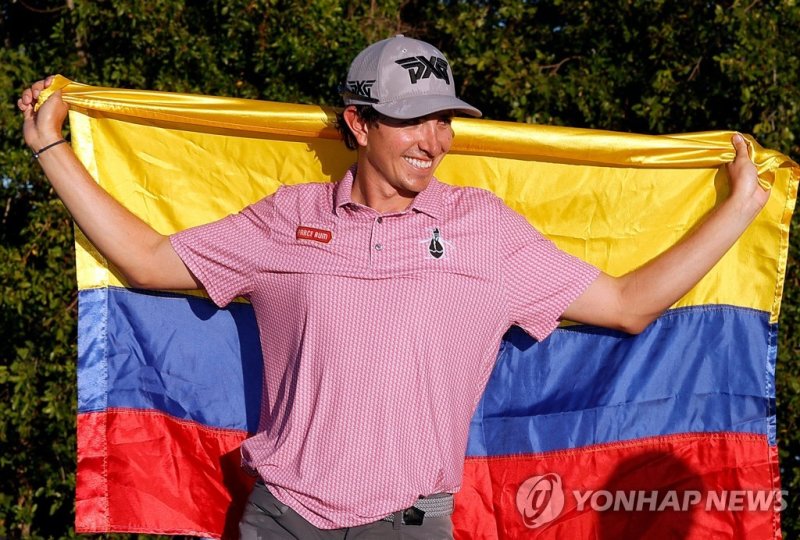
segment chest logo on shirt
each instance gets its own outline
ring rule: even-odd
[[[452,249],[452,244],[444,239],[439,228],[435,227],[430,233],[430,237],[424,240],[420,241],[421,244],[425,244],[427,248],[428,256],[434,259],[441,259],[446,258],[446,253]]]
[[[332,238],[332,231],[304,226],[298,226],[296,230],[296,240],[310,240],[326,244],[330,242]]]

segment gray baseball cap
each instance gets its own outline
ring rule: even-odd
[[[382,114],[395,119],[411,119],[446,110],[451,110],[471,116],[480,117],[481,113],[478,109],[457,98],[455,94],[455,85],[451,69],[443,54],[435,47],[422,41],[398,35],[373,44],[359,53],[350,66],[346,82],[340,89],[345,105],[370,105]]]

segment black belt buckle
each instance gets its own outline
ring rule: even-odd
[[[422,525],[424,518],[425,512],[413,506],[403,511],[402,517],[404,525],[415,525],[417,526]]]

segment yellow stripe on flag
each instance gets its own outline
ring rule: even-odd
[[[722,165],[732,159],[731,132],[712,132],[663,136],[653,136],[458,118],[452,123],[456,135],[451,152],[436,173],[446,183],[491,189],[563,249],[616,276],[637,267],[685,237],[727,193],[727,175]],[[99,183],[128,208],[165,234],[221,218],[276,190],[280,185],[337,180],[355,159],[355,154],[345,150],[333,127],[334,111],[318,107],[170,93],[97,88],[73,83],[61,78],[50,89],[63,88],[64,99],[71,105],[70,118],[76,152]],[[785,272],[789,227],[800,171],[796,163],[750,139],[761,182],[773,186],[771,199],[756,221],[718,265],[676,306],[727,304],[767,311],[776,323]],[[80,289],[125,284],[107,270],[104,262],[79,235],[78,276]]]

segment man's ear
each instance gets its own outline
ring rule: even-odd
[[[367,134],[370,128],[369,124],[359,115],[355,106],[351,105],[345,108],[343,112],[343,117],[354,136],[358,144],[363,147],[367,145]]]

